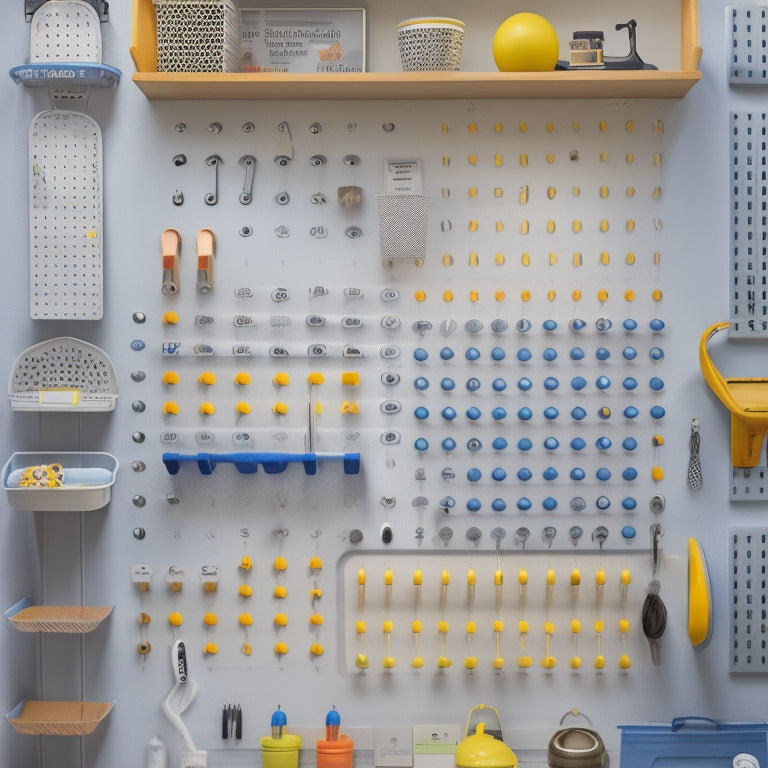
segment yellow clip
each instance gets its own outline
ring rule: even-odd
[[[689,538],[688,596],[688,635],[693,648],[700,649],[706,647],[712,635],[712,612],[711,591],[705,556],[700,544],[695,538]]]
[[[729,327],[729,321],[714,324],[702,335],[699,346],[699,357],[702,373],[708,385],[731,413],[731,460],[734,467],[753,467],[757,466],[768,427],[768,378],[724,378],[717,369],[709,356],[707,345],[710,339],[719,331]]]

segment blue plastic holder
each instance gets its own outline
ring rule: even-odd
[[[756,759],[760,766],[768,765],[768,742],[766,738],[767,722],[742,723],[727,723],[704,717],[680,717],[672,720],[671,724],[620,725],[621,737],[620,768],[666,768],[670,766],[677,768],[733,768],[736,755],[749,755]]]
[[[18,85],[47,87],[69,85],[72,86],[100,86],[114,89],[118,86],[121,74],[120,70],[108,65],[90,62],[77,63],[37,62],[16,66],[10,69],[9,74]]]
[[[167,452],[162,455],[162,460],[169,474],[176,475],[179,471],[182,462],[196,462],[201,475],[211,475],[217,463],[232,463],[241,474],[255,474],[260,464],[266,474],[280,474],[292,463],[302,463],[306,474],[314,476],[317,472],[317,464],[319,460],[342,461],[345,474],[350,475],[358,474],[360,470],[360,453],[294,453],[272,452],[243,452],[214,454],[210,453],[184,454]]]

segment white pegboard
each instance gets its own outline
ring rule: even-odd
[[[728,41],[729,81],[731,85],[758,85],[768,83],[768,36],[766,32],[766,20],[768,10],[766,6],[753,3],[729,6],[726,8],[728,31]]]
[[[766,606],[766,559],[768,555],[768,529],[757,527],[728,529],[731,576],[731,615],[729,639],[730,643],[730,669],[735,672],[751,673],[768,671],[768,644],[765,638],[765,630],[768,613]]]
[[[728,335],[733,338],[765,338],[768,334],[768,252],[766,248],[766,229],[765,212],[768,199],[766,192],[766,142],[768,135],[765,113],[732,112],[730,116],[730,140],[731,179],[730,192],[731,214],[731,288],[730,301],[731,323]]]
[[[95,320],[102,318],[103,310],[102,144],[100,128],[94,120],[83,113],[61,110],[51,110],[38,113],[29,128],[29,148],[30,316],[35,319],[70,320]]]
[[[42,5],[35,13],[31,22],[30,35],[30,63],[53,62],[87,62],[100,63],[102,59],[102,42],[99,16],[93,6],[80,0],[56,0]]]

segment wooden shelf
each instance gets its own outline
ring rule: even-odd
[[[697,0],[680,0],[681,16],[681,67],[679,71],[637,70],[568,71],[504,73],[496,72],[429,72],[419,73],[383,72],[316,74],[260,73],[157,73],[156,68],[156,29],[152,0],[133,0],[133,41],[131,52],[137,70],[132,79],[148,99],[244,99],[248,100],[367,99],[489,99],[682,98],[701,78],[698,66],[700,56]]]

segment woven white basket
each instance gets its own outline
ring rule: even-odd
[[[402,67],[404,71],[456,71],[460,69],[463,44],[464,22],[450,18],[426,17],[402,21],[396,26]]]
[[[157,72],[235,72],[239,70],[241,54],[241,35],[239,6],[232,0],[154,0],[157,28]]]

